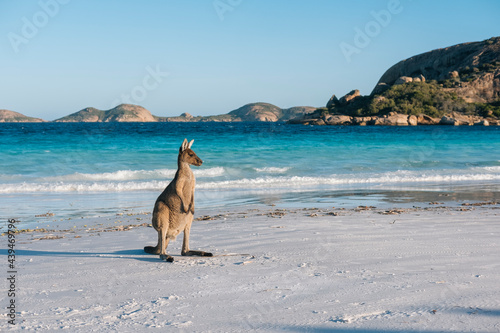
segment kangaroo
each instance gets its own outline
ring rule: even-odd
[[[178,161],[178,169],[174,178],[157,199],[154,207],[152,219],[152,225],[158,233],[158,242],[155,247],[149,246],[144,247],[144,252],[152,254],[159,254],[161,259],[169,262],[173,262],[174,258],[166,253],[166,249],[170,239],[174,240],[184,230],[184,236],[182,250],[182,256],[203,256],[212,257],[212,253],[201,251],[193,251],[189,249],[189,235],[194,213],[194,201],[195,177],[189,165],[201,166],[203,162],[195,153],[191,148],[194,141],[189,142],[185,138],[179,150]]]

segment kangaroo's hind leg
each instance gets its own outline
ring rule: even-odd
[[[166,253],[166,249],[168,246],[169,240],[170,239],[166,237],[168,229],[164,227],[159,231],[160,251],[160,259],[169,262],[173,262],[174,258]]]
[[[190,230],[192,222],[192,217],[191,215],[191,220],[186,226],[184,230],[184,234],[182,250],[182,256],[202,256],[211,257],[214,255],[213,254],[209,252],[201,251],[190,250],[189,247],[189,240]]]
[[[161,254],[162,246],[161,248],[162,240],[162,228],[168,228],[168,224],[169,223],[165,224],[164,220],[164,215],[169,213],[162,204],[161,202],[157,201],[153,213],[152,220],[152,224],[158,234],[158,238],[156,246],[145,246],[144,249],[145,253],[154,254],[158,255]]]
[[[155,209],[153,213],[152,224],[156,231],[157,231],[158,235],[157,245],[153,247],[154,246],[146,246],[145,245],[144,250],[146,253],[159,255],[161,252],[161,241],[162,233],[160,229],[161,225],[160,221],[159,220],[159,215],[156,210],[156,206]]]
[[[144,249],[145,252],[151,254],[156,254],[156,255],[160,254],[161,250],[160,249],[161,239],[161,235],[162,235],[161,231],[158,231],[158,238],[157,245],[153,247],[154,246],[145,246]]]
[[[167,236],[168,231],[170,227],[169,219],[170,215],[170,210],[166,207],[161,207],[158,212],[157,217],[158,244],[159,249],[160,259],[169,262],[173,262],[174,258],[166,253],[167,248],[170,240]]]

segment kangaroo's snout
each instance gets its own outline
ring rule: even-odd
[[[197,166],[201,166],[203,162],[191,149],[189,149],[180,154],[180,160],[187,163],[191,165]]]

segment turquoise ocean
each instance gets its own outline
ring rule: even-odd
[[[0,124],[0,216],[3,220],[14,218],[27,225],[40,221],[39,215],[50,213],[52,219],[110,216],[125,212],[150,212],[158,195],[175,175],[178,149],[184,138],[195,140],[193,149],[204,162],[201,167],[192,167],[197,178],[196,209],[222,210],[231,207],[269,205],[280,207],[355,207],[361,205],[387,206],[422,205],[434,200],[456,200],[469,201],[500,200],[500,127],[455,127],[451,126],[379,127],[308,126],[279,123],[244,123],[48,123]]]

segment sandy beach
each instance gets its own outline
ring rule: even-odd
[[[0,330],[95,332],[179,331],[184,332],[304,331],[317,332],[500,332],[500,264],[497,257],[500,252],[500,204],[484,203],[473,206],[442,206],[435,204],[420,208],[384,209],[361,207],[354,209],[332,209],[262,207],[258,209],[243,208],[220,211],[197,211],[191,234],[191,248],[214,252],[215,258],[180,257],[181,236],[169,245],[168,252],[176,258],[174,263],[161,262],[157,256],[147,255],[142,250],[145,245],[156,245],[156,232],[149,225],[151,216],[147,214],[123,214],[111,217],[40,223],[38,230],[16,233],[15,325],[10,325],[6,309],[9,299],[3,295]],[[7,259],[7,238],[4,234],[2,255]]]

